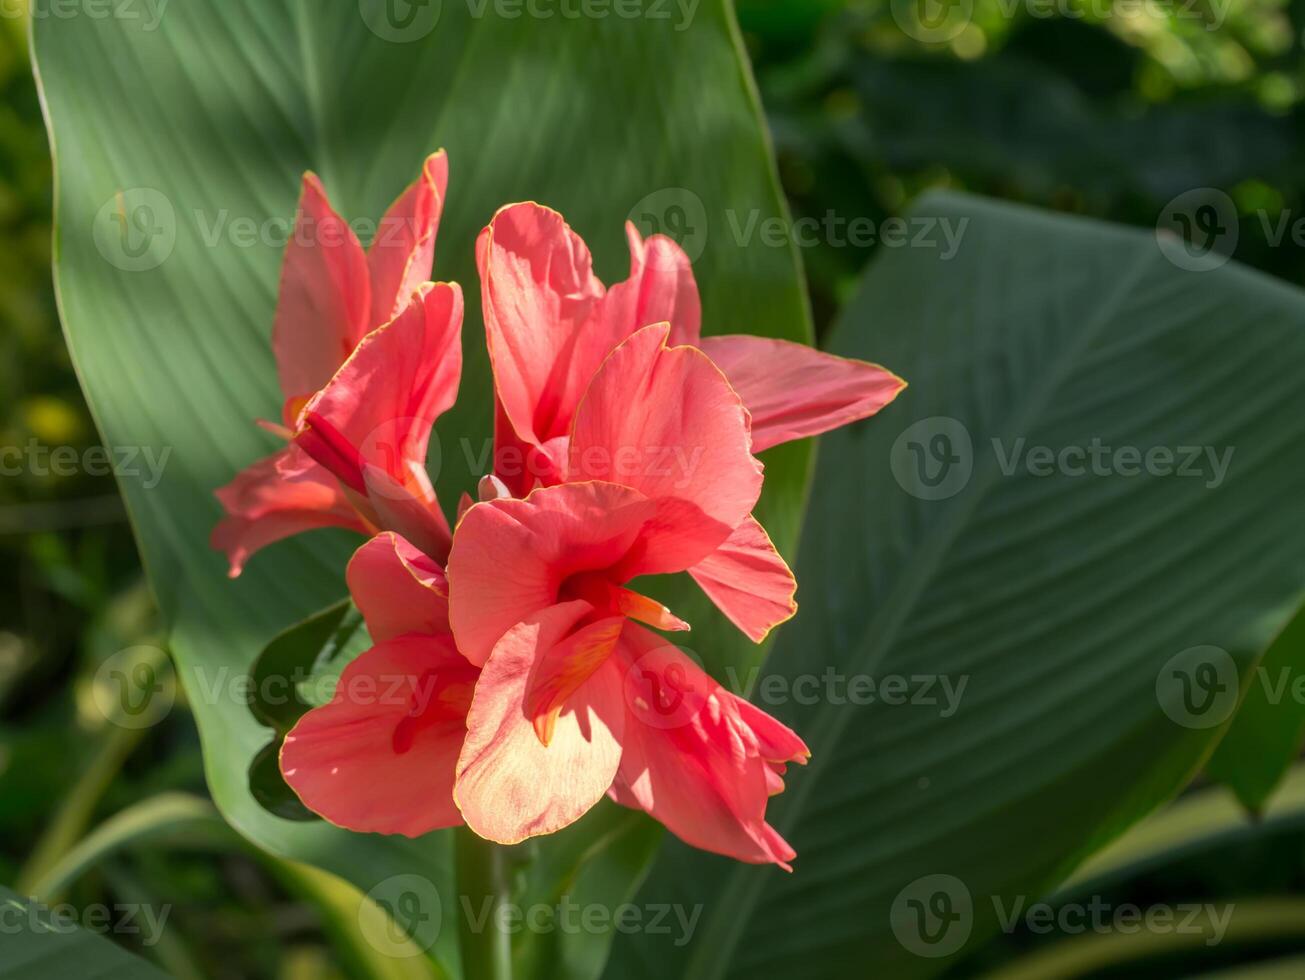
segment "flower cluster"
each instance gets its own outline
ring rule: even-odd
[[[508,844],[557,831],[578,819],[604,796],[650,814],[689,844],[746,861],[787,866],[795,852],[764,819],[768,798],[781,790],[786,766],[810,756],[799,736],[748,702],[723,689],[663,634],[690,629],[674,612],[632,587],[645,576],[688,573],[728,619],[755,642],[796,612],[794,576],[752,513],[762,489],[763,467],[753,454],[872,415],[896,396],[904,382],[877,365],[833,357],[798,344],[743,335],[702,337],[699,297],[689,259],[671,239],[628,231],[631,276],[608,289],[593,275],[589,250],[558,213],[531,202],[505,206],[475,244],[495,396],[494,471],[481,478],[477,503],[464,495],[452,532],[424,467],[431,427],[456,399],[461,367],[462,296],[457,284],[427,282],[446,187],[448,162],[441,151],[393,206],[380,227],[398,229],[364,251],[311,175],[305,179],[298,220],[337,234],[294,236],[286,252],[273,340],[284,404],[281,423],[262,423],[288,443],[217,492],[228,514],[212,536],[236,576],[251,553],[288,535],[323,526],[345,526],[369,537],[348,565],[347,582],[375,645],[346,667],[336,699],[308,713],[285,740],[280,762],[286,780],[310,809],[350,830],[415,835],[464,823],[485,838]],[[342,692],[404,678],[400,698],[351,699]]]

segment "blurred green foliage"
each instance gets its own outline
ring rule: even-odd
[[[177,703],[163,723],[140,732],[115,726],[99,708],[92,688],[104,682],[103,666],[123,649],[160,643],[153,603],[144,584],[132,536],[112,476],[80,472],[61,476],[27,448],[71,447],[80,455],[98,442],[59,327],[50,271],[52,186],[46,135],[27,53],[26,24],[7,3],[0,19],[0,372],[0,446],[9,450],[0,479],[0,883],[28,883],[102,819],[159,793],[181,790],[206,795],[198,737],[185,704]],[[134,948],[181,978],[274,977],[334,978],[343,976],[318,914],[251,857],[148,849],[109,860],[75,885],[68,899],[77,904],[125,902],[172,906],[167,941],[149,949]],[[115,936],[126,946],[140,941],[130,936]]]
[[[19,711],[34,704],[33,692],[64,671],[79,647],[83,630],[114,593],[135,576],[136,558],[111,477],[86,475],[56,476],[47,464],[27,465],[27,446],[47,451],[65,445],[80,452],[95,442],[95,431],[85,408],[58,325],[50,276],[51,169],[39,104],[28,63],[23,20],[7,15],[0,21],[0,287],[0,445],[6,449],[0,481],[0,595],[0,707],[13,706]]]
[[[1305,64],[1300,57],[1305,1],[1284,0],[937,0],[958,9],[962,28],[949,42],[921,43],[902,30],[926,1],[739,0],[740,15],[775,138],[782,178],[796,217],[884,220],[927,188],[946,187],[1153,228],[1167,202],[1192,188],[1215,188],[1230,194],[1240,214],[1235,258],[1297,283],[1305,283],[1305,250],[1276,235],[1284,216],[1293,223],[1305,216]],[[822,241],[803,250],[819,324],[826,326],[875,248]]]
[[[947,41],[917,41],[902,29],[915,7],[901,0],[738,0],[740,18],[774,135],[782,179],[796,217],[882,222],[927,188],[950,187],[1146,227],[1154,226],[1167,201],[1192,188],[1214,187],[1230,193],[1241,216],[1235,257],[1296,283],[1305,283],[1305,250],[1273,237],[1280,218],[1299,219],[1305,206],[1305,0],[949,0],[971,11],[968,23]],[[163,791],[205,792],[197,737],[184,705],[146,733],[125,734],[97,712],[90,692],[100,665],[123,647],[160,642],[130,535],[111,477],[82,474],[59,477],[29,469],[0,478],[0,879],[13,883],[39,860],[115,812]],[[0,447],[88,447],[97,441],[58,326],[49,270],[51,177],[40,107],[29,69],[23,20],[4,15],[0,30]],[[140,900],[177,905],[169,943],[146,952],[179,976],[340,976],[318,914],[250,858],[153,851],[121,856],[75,886],[73,901]],[[1194,860],[1119,889],[1136,901],[1176,895],[1206,896],[1237,868],[1237,894],[1300,890],[1305,884],[1298,828],[1286,836],[1203,863]],[[802,249],[819,326],[827,326],[877,246],[824,236]],[[980,951],[970,969],[993,967],[1031,944],[1019,935]]]

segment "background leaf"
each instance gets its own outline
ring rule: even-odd
[[[166,980],[166,974],[90,931],[51,918],[51,910],[28,902],[0,885],[0,908],[6,923],[3,951],[0,961],[0,978],[7,980],[27,980],[32,977],[78,976],[91,980]]]
[[[1273,643],[1257,668],[1237,715],[1206,767],[1210,776],[1231,788],[1245,807],[1253,811],[1259,811],[1298,756],[1305,738],[1305,632],[1305,611],[1298,614]]]
[[[250,795],[245,770],[268,736],[232,689],[276,632],[343,596],[343,565],[355,540],[325,532],[257,555],[242,579],[231,584],[206,538],[220,513],[210,491],[275,445],[251,420],[276,415],[278,398],[269,344],[281,249],[303,169],[317,170],[344,216],[374,220],[416,174],[424,154],[444,145],[453,174],[436,259],[436,277],[462,281],[467,293],[466,365],[459,407],[441,421],[431,462],[445,506],[472,487],[489,433],[490,397],[473,260],[474,236],[501,203],[532,198],[561,209],[594,249],[599,274],[609,281],[626,275],[625,218],[679,233],[696,261],[708,332],[742,331],[800,339],[809,337],[808,316],[793,249],[739,236],[733,229],[783,214],[754,93],[725,1],[704,0],[685,21],[669,3],[660,17],[571,19],[476,17],[468,4],[429,4],[406,31],[385,23],[386,0],[213,0],[167,6],[161,18],[53,17],[45,0],[34,13],[34,53],[43,85],[57,173],[55,272],[64,329],[105,444],[170,452],[160,483],[124,477],[121,485],[204,744],[208,781],[222,812],[241,833],[272,851],[327,868],[365,889],[416,871],[452,896],[449,834],[412,841],[350,835],[324,824],[303,825],[271,817]],[[795,445],[770,454],[762,517],[782,549],[793,544],[804,483],[808,448]],[[699,654],[715,669],[754,662],[759,654],[698,599],[675,608],[694,622]],[[436,956],[456,969],[454,902],[445,902]]]
[[[1066,886],[1047,898],[1045,905],[1082,930],[1071,935],[1055,930],[1049,935],[1036,918],[1031,929],[1026,913],[1009,933],[994,939],[953,971],[955,975],[981,977],[985,980],[1051,980],[1081,976],[1242,978],[1298,975],[1300,943],[1305,927],[1298,885],[1305,873],[1305,769],[1297,766],[1288,774],[1259,819],[1250,817],[1226,787],[1206,786],[1146,819],[1085,864]],[[1131,909],[1169,911],[1171,926],[1137,930],[1127,918]]]
[[[835,352],[890,363],[912,386],[881,415],[823,441],[798,568],[803,610],[782,635],[755,689],[759,703],[801,732],[814,753],[807,770],[790,768],[788,791],[773,801],[773,823],[798,850],[794,874],[703,860],[669,840],[638,900],[705,909],[692,943],[679,947],[662,936],[619,937],[608,970],[609,977],[934,976],[995,930],[994,898],[1045,895],[1084,858],[1187,784],[1231,715],[1253,665],[1299,605],[1305,585],[1305,524],[1296,519],[1305,486],[1305,423],[1299,379],[1305,368],[1305,294],[1236,265],[1195,273],[1171,263],[1153,235],[959,196],[932,196],[911,217],[935,231],[921,246],[882,250],[835,336]],[[1180,476],[1150,451],[1187,446],[1235,449],[1225,475]],[[1064,447],[1091,447],[1095,439],[1112,450],[1103,476],[1055,463]],[[944,219],[963,230],[962,244],[948,260],[937,232]]]

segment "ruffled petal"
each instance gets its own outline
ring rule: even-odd
[[[618,665],[624,675],[623,687],[627,710],[620,770],[610,796],[619,803],[645,810],[689,845],[751,863],[776,863],[787,870],[795,852],[765,820],[766,805],[780,775],[774,762],[806,761],[806,746],[782,725],[727,692],[670,643],[638,627],[627,625],[611,665]],[[784,759],[769,759],[767,754],[776,750],[790,753]]]
[[[348,565],[347,581],[353,600],[365,619],[373,641],[379,643],[410,633],[429,635],[449,635],[448,610],[448,585],[443,569],[432,559],[397,534],[387,532],[376,536],[359,548]]]
[[[298,447],[291,445],[241,471],[233,481],[214,492],[228,513],[211,534],[211,546],[227,554],[231,578],[239,576],[249,557],[270,544],[302,532],[325,527],[342,527],[368,535],[371,531],[348,500],[335,479]]]
[[[656,510],[653,504],[636,491],[612,483],[566,484],[534,491],[527,499],[500,499],[473,505],[461,520],[448,563],[450,590],[450,622],[460,648],[472,663],[484,664],[500,639],[511,627],[559,601],[559,593],[571,577],[587,571],[608,569],[625,559]]]
[[[542,744],[550,745],[557,718],[568,700],[606,661],[617,643],[625,621],[622,616],[613,616],[580,626],[540,656],[530,678],[524,704],[524,710]]]
[[[716,552],[689,569],[689,573],[725,616],[755,642],[760,643],[772,629],[791,618],[798,611],[795,596],[797,584],[790,568],[776,550],[766,531],[753,517],[748,517]]]
[[[325,388],[306,405],[295,441],[367,503],[381,527],[395,530],[437,559],[446,556],[450,537],[446,519],[440,510],[424,466],[432,424],[456,399],[461,369],[462,294],[457,284],[425,284],[396,319],[366,337]]]
[[[583,240],[571,230],[559,213],[531,202],[506,206],[498,212],[482,234],[477,247],[487,342],[499,401],[519,440],[536,447],[567,431],[574,408],[598,364],[617,341],[592,334],[600,325],[592,315],[605,290],[593,273],[591,255]]]
[[[445,200],[448,177],[448,158],[441,149],[425,161],[421,175],[393,204],[381,221],[367,255],[371,281],[372,306],[370,323],[374,327],[386,323],[403,311],[416,288],[431,278],[438,227]]]
[[[521,439],[517,434],[500,401],[495,397],[494,454],[493,473],[515,497],[523,497],[537,487],[555,485],[562,481],[566,466],[567,437],[556,437],[540,445]]]
[[[627,222],[626,229],[631,258],[631,276],[624,282],[611,286],[602,304],[602,315],[608,322],[604,334],[610,338],[613,347],[640,328],[662,322],[670,323],[670,345],[696,345],[701,335],[701,307],[699,294],[689,258],[674,240],[664,235],[654,235],[644,240],[633,223]]]
[[[814,436],[872,415],[888,404],[907,386],[902,379],[876,364],[833,356],[794,342],[743,335],[704,338],[699,344],[726,376],[752,415],[753,452],[759,452],[784,442]]]
[[[317,176],[305,174],[294,230],[285,250],[272,341],[282,393],[286,401],[285,424],[294,426],[298,408],[330,380],[368,330],[371,299],[367,261],[363,248],[346,222],[334,211]]]
[[[307,807],[337,825],[356,831],[416,836],[463,823],[453,798],[456,763],[465,736],[465,720],[478,672],[461,657],[447,638],[409,636],[379,644],[361,655],[343,671],[333,701],[307,713],[285,739],[280,759],[284,777]]]
[[[455,798],[468,825],[481,836],[506,845],[559,830],[581,817],[606,793],[619,766],[624,719],[619,675],[606,662],[567,698],[554,725],[548,746],[542,744],[527,713],[526,702],[535,665],[591,610],[587,603],[577,601],[551,607],[511,629],[494,649],[478,682],[468,719],[467,738],[458,762]]]
[[[644,549],[625,569],[627,576],[682,571],[712,554],[749,515],[761,492],[762,466],[751,454],[747,411],[723,375],[700,350],[690,347],[665,347],[669,326],[661,324],[639,330],[609,355],[591,383],[577,412],[569,450],[568,481],[603,480],[635,488],[658,504],[657,518],[645,533]]]

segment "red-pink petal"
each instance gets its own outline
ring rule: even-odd
[[[627,569],[629,575],[682,571],[709,556],[748,517],[760,494],[763,469],[751,454],[747,412],[724,376],[701,351],[691,347],[666,348],[667,324],[643,327],[618,347],[595,375],[577,411],[570,444],[568,481],[603,480],[633,487],[658,504],[658,516],[646,534],[641,557]]]
[[[212,532],[211,545],[228,555],[231,577],[238,577],[250,555],[270,544],[301,532],[324,527],[343,527],[365,534],[372,533],[351,505],[334,478],[296,446],[291,445],[241,471],[232,482],[215,491],[227,514]]]
[[[357,831],[415,836],[463,823],[453,798],[456,763],[465,736],[465,719],[478,672],[459,655],[448,638],[409,636],[379,644],[361,655],[343,671],[334,699],[328,704],[307,713],[286,738],[281,753],[281,772],[307,807],[333,823]]]
[[[598,364],[615,342],[588,335],[598,326],[590,318],[605,290],[592,271],[590,251],[557,212],[533,203],[508,205],[499,211],[482,234],[477,247],[488,349],[493,368],[497,395],[517,436],[528,445],[538,445],[567,432],[574,407]]]
[[[511,629],[496,646],[480,677],[469,714],[467,738],[457,765],[456,800],[468,825],[482,837],[507,844],[560,830],[587,812],[608,791],[620,761],[623,714],[619,675],[605,663],[568,698],[554,726],[548,746],[542,744],[527,713],[526,702],[533,666],[591,610],[585,602],[573,602],[552,607]]]
[[[727,376],[752,415],[753,452],[759,452],[784,442],[814,436],[872,415],[891,402],[907,385],[902,379],[876,364],[837,357],[797,343],[745,335],[703,338],[699,345]]]
[[[638,539],[643,527],[656,511],[653,504],[637,492],[625,487],[597,482],[563,485],[537,490],[524,500],[502,499],[473,505],[462,518],[448,563],[450,590],[450,621],[460,649],[473,664],[484,664],[501,637],[516,624],[559,601],[559,592],[569,577],[585,571],[609,569],[623,560]]]
[[[368,330],[371,299],[366,255],[351,228],[333,209],[317,176],[308,173],[304,178],[294,230],[285,252],[272,340],[283,398],[299,404],[326,384]],[[287,409],[285,423],[292,427],[296,422]]]
[[[523,497],[538,486],[552,486],[562,481],[566,466],[567,437],[555,437],[540,444],[521,439],[517,434],[500,401],[495,397],[494,455],[494,475],[505,485],[513,496]]]
[[[421,176],[396,200],[381,221],[367,254],[372,296],[371,325],[378,326],[391,320],[402,311],[417,288],[431,278],[438,227],[444,204],[448,178],[448,160],[445,151],[441,150],[426,159]]]
[[[611,287],[603,301],[601,314],[607,321],[606,335],[614,346],[640,328],[662,322],[670,323],[670,343],[696,345],[700,337],[701,309],[699,294],[689,258],[675,241],[664,235],[656,235],[644,240],[633,223],[627,222],[626,229],[631,258],[630,278]]]
[[[723,613],[754,642],[760,643],[773,628],[791,618],[797,611],[795,596],[797,584],[788,565],[778,553],[765,530],[753,517],[748,517],[717,551],[688,570],[690,574]]]
[[[446,561],[451,542],[451,530],[441,509],[424,463],[411,461],[402,482],[377,466],[365,466],[364,471],[367,503],[378,527],[394,530],[427,554],[439,561]]]
[[[367,336],[324,389],[308,403],[295,441],[369,504],[382,527],[395,530],[438,559],[448,552],[448,524],[437,503],[424,466],[433,422],[455,402],[461,369],[462,294],[457,284],[425,284],[397,318]]]
[[[539,656],[530,676],[523,709],[533,723],[537,736],[544,745],[550,744],[558,715],[572,694],[604,664],[614,648],[625,622],[624,617],[614,616],[577,626],[575,630]]]
[[[432,559],[397,534],[387,532],[376,536],[359,548],[348,565],[347,580],[352,598],[365,619],[373,641],[379,643],[410,633],[430,635],[446,635],[450,633],[448,622],[448,585],[443,569]]]
[[[801,747],[800,762],[805,759],[805,746],[782,725],[727,692],[672,645],[643,629],[628,624],[616,655],[609,663],[623,670],[627,712],[620,769],[611,795],[617,802],[645,810],[688,844],[750,863],[775,863],[788,870],[795,851],[765,821],[765,809],[779,774],[766,753],[775,748]],[[793,747],[780,738],[780,729],[792,736]]]
[[[810,757],[810,751],[803,741],[790,729],[745,699],[726,693],[741,720],[755,736],[759,753],[771,766],[776,775],[782,775],[786,763],[805,764]]]

